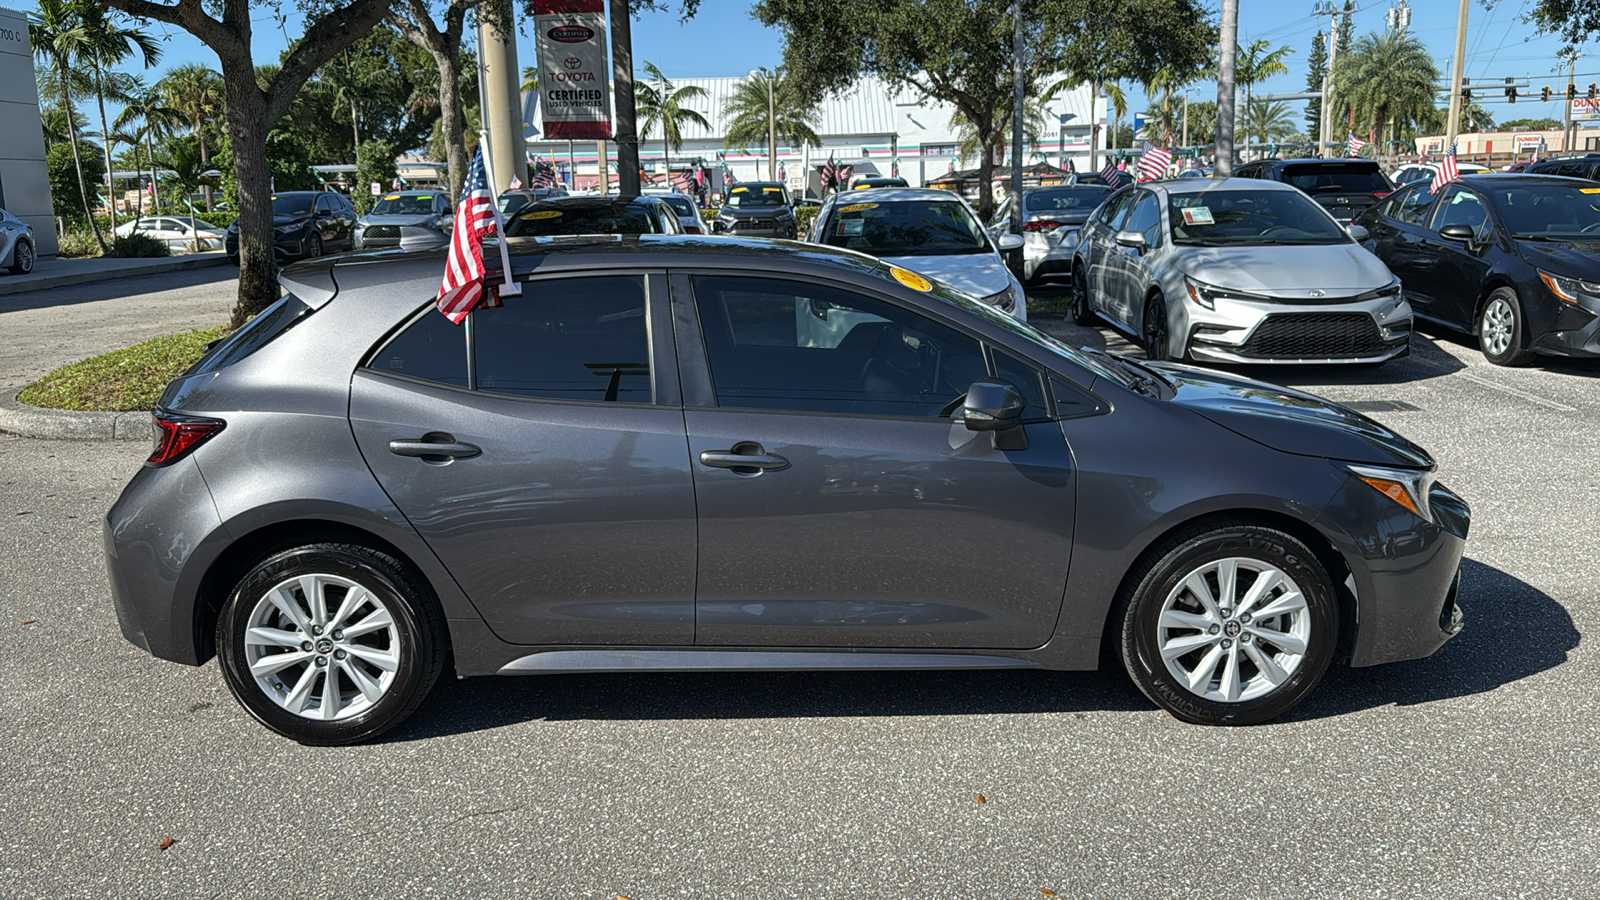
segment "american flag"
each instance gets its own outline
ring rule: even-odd
[[[472,310],[488,295],[486,305],[497,303],[493,289],[485,286],[485,271],[482,258],[483,237],[496,232],[498,217],[488,185],[480,145],[467,172],[461,198],[457,206],[445,274],[436,301],[436,308],[455,324],[461,324]]]
[[[1115,189],[1122,187],[1122,174],[1118,169],[1113,161],[1109,159],[1100,173],[1101,178],[1110,186]]]
[[[555,168],[551,163],[545,160],[536,160],[530,178],[533,188],[551,188],[556,186],[559,182]]]
[[[1359,138],[1352,133],[1348,133],[1347,146],[1347,157],[1358,157],[1362,148],[1366,146],[1368,142]]]
[[[836,163],[834,156],[831,153],[822,171],[822,182],[825,189],[837,186],[840,176],[839,168]]]
[[[1172,152],[1146,141],[1144,147],[1144,151],[1139,163],[1137,172],[1139,181],[1158,180],[1164,177],[1172,159]]]
[[[1456,158],[1456,145],[1452,144],[1449,150],[1441,161],[1431,184],[1430,191],[1436,193],[1447,183],[1456,179],[1459,175]]]

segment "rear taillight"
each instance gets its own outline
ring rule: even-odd
[[[160,467],[176,462],[206,440],[223,430],[225,422],[219,419],[180,415],[158,410],[153,413],[154,450],[146,462],[147,466]]]
[[[1373,192],[1372,195],[1376,198],[1383,198],[1388,196],[1392,192],[1388,191],[1382,191],[1378,192]]]
[[[688,225],[684,227],[683,225],[685,233],[692,234],[704,234],[700,227],[693,225]]]
[[[1025,223],[1023,230],[1029,232],[1047,231],[1062,227],[1061,223],[1049,220],[1033,221]]]

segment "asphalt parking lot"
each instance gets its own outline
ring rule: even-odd
[[[432,896],[589,898],[762,897],[1590,897],[1600,894],[1600,661],[1584,637],[1600,629],[1595,557],[1600,548],[1600,363],[1546,361],[1521,371],[1492,368],[1466,338],[1418,334],[1412,357],[1375,370],[1281,369],[1248,372],[1359,406],[1434,452],[1444,480],[1474,506],[1461,601],[1465,632],[1430,659],[1358,671],[1335,667],[1311,699],[1277,723],[1245,729],[1201,729],[1156,712],[1117,671],[580,676],[444,681],[411,720],[372,746],[316,750],[287,742],[249,721],[228,695],[214,663],[195,670],[154,660],[122,639],[109,601],[100,549],[99,520],[148,449],[144,444],[51,442],[0,436],[0,895],[33,897]],[[65,363],[78,348],[68,322],[95,312],[207,324],[226,316],[228,284],[149,278],[137,286],[82,286],[71,303],[0,303],[0,345],[58,335]],[[1040,316],[1035,322],[1073,344],[1126,347],[1110,333]],[[0,381],[38,375],[0,349]]]

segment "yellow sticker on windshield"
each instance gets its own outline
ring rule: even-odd
[[[557,218],[561,216],[563,212],[556,210],[541,210],[528,213],[519,218],[530,221]]]
[[[842,213],[858,212],[879,207],[877,203],[858,203],[842,207],[838,211]]]
[[[744,187],[736,187],[732,189],[731,193],[742,193],[748,189]]]
[[[917,273],[895,266],[891,266],[890,271],[894,278],[902,284],[917,291],[926,292],[931,291],[932,285],[927,279]]]
[[[1579,189],[1580,193],[1587,194],[1595,194],[1600,193],[1600,188],[1594,188],[1592,189]]]
[[[387,200],[396,200],[400,199],[400,194],[389,194],[382,199]]]
[[[769,192],[776,193],[781,192],[781,188],[770,187],[766,187],[762,189],[765,192]]]

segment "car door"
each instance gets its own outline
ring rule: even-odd
[[[1144,249],[1116,246],[1119,273],[1117,280],[1121,288],[1116,316],[1131,329],[1142,335],[1145,294],[1154,278],[1149,259],[1162,245],[1162,222],[1159,197],[1153,192],[1146,190],[1140,192],[1121,230],[1140,233],[1147,243]]]
[[[1113,255],[1116,246],[1114,236],[1126,216],[1135,196],[1135,189],[1128,187],[1113,195],[1101,208],[1091,220],[1088,239],[1083,242],[1083,253],[1088,285],[1089,304],[1093,310],[1110,311],[1112,305],[1108,300],[1115,289],[1115,279],[1108,267],[1115,262]]]
[[[1422,244],[1433,271],[1426,314],[1458,328],[1470,331],[1474,325],[1477,296],[1491,265],[1488,256],[1493,238],[1493,222],[1483,198],[1471,189],[1459,184],[1450,184],[1442,193],[1434,207],[1427,236]],[[1469,242],[1445,240],[1438,232],[1448,225],[1464,225],[1473,229],[1474,239]]]
[[[1434,291],[1434,269],[1438,256],[1425,246],[1429,235],[1427,224],[1434,198],[1430,182],[1415,184],[1388,198],[1372,213],[1366,214],[1374,252],[1401,281],[1405,294],[1416,312],[1427,314]]]
[[[697,644],[804,647],[1038,647],[1050,639],[1062,600],[1075,516],[1073,463],[1037,370],[1003,357],[971,335],[908,305],[839,285],[747,274],[674,274],[673,292],[699,519],[700,572],[696,599]],[[951,418],[967,388],[993,371],[1007,373],[1031,409],[1025,450],[995,450],[991,436],[968,430]]]
[[[353,431],[367,463],[397,507],[447,567],[499,639],[518,644],[692,644],[696,543],[695,504],[663,274],[607,273],[526,281],[522,296],[504,298],[502,307],[473,311],[465,328],[451,324],[429,304],[421,305],[412,323],[358,369],[352,381],[350,414]]]

